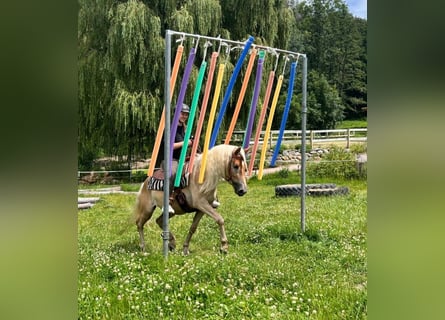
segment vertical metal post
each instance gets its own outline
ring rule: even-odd
[[[307,98],[307,58],[304,54],[303,59],[302,86],[302,133],[301,152],[302,156],[301,161],[301,229],[304,234],[305,231],[305,209],[306,187],[306,127],[307,105],[306,106]]]
[[[163,255],[167,259],[169,250],[168,245],[170,233],[169,232],[169,190],[171,170],[170,161],[170,110],[171,106],[170,95],[171,87],[170,89],[171,66],[171,31],[166,29],[165,46],[165,83],[164,88],[165,110],[164,144],[164,168],[165,172],[164,177],[164,187],[163,210],[163,230],[162,234],[163,242]]]

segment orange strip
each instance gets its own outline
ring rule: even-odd
[[[243,82],[239,97],[236,106],[229,129],[227,133],[226,138],[224,144],[229,144],[235,127],[236,123],[240,110],[244,97],[249,80],[257,52],[258,51],[254,48],[251,53],[245,76]]]
[[[152,176],[154,171],[155,166],[159,151],[159,149],[164,131],[165,125],[165,105],[164,105],[159,124],[157,134],[154,145],[152,154],[149,168],[146,176]],[[180,44],[177,49],[176,55],[171,77],[170,86],[170,99],[172,99],[180,63],[184,47]]]

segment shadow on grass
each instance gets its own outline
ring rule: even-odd
[[[126,241],[118,242],[112,245],[111,247],[111,251],[116,253],[133,252],[137,252],[137,253],[141,252],[139,245],[139,243],[132,240],[128,240]]]
[[[306,230],[303,234],[299,228],[292,229],[291,227],[281,226],[269,226],[262,229],[257,229],[253,231],[247,235],[247,242],[252,243],[262,243],[267,242],[274,239],[278,239],[281,241],[299,242],[306,241],[315,242],[319,242],[323,240],[323,236],[319,231],[310,229]]]

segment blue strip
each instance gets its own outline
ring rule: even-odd
[[[294,80],[296,71],[297,63],[298,62],[294,62],[291,64],[290,77],[288,91],[285,107],[279,133],[279,135],[271,161],[270,166],[275,166],[275,164],[280,148],[282,141],[283,136],[286,123],[290,107],[290,105],[293,93]]]

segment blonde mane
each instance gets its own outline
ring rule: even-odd
[[[237,146],[221,144],[214,147],[208,151],[206,165],[205,174],[203,183],[199,187],[200,192],[205,193],[213,192],[216,188],[219,181],[225,178],[227,168],[233,152],[237,147]],[[198,182],[199,178],[199,174],[201,167],[202,155],[198,156],[200,157],[195,158],[195,164],[193,170],[193,178],[198,186],[199,184]],[[245,163],[246,163],[246,158],[244,150],[240,150],[242,155]]]

